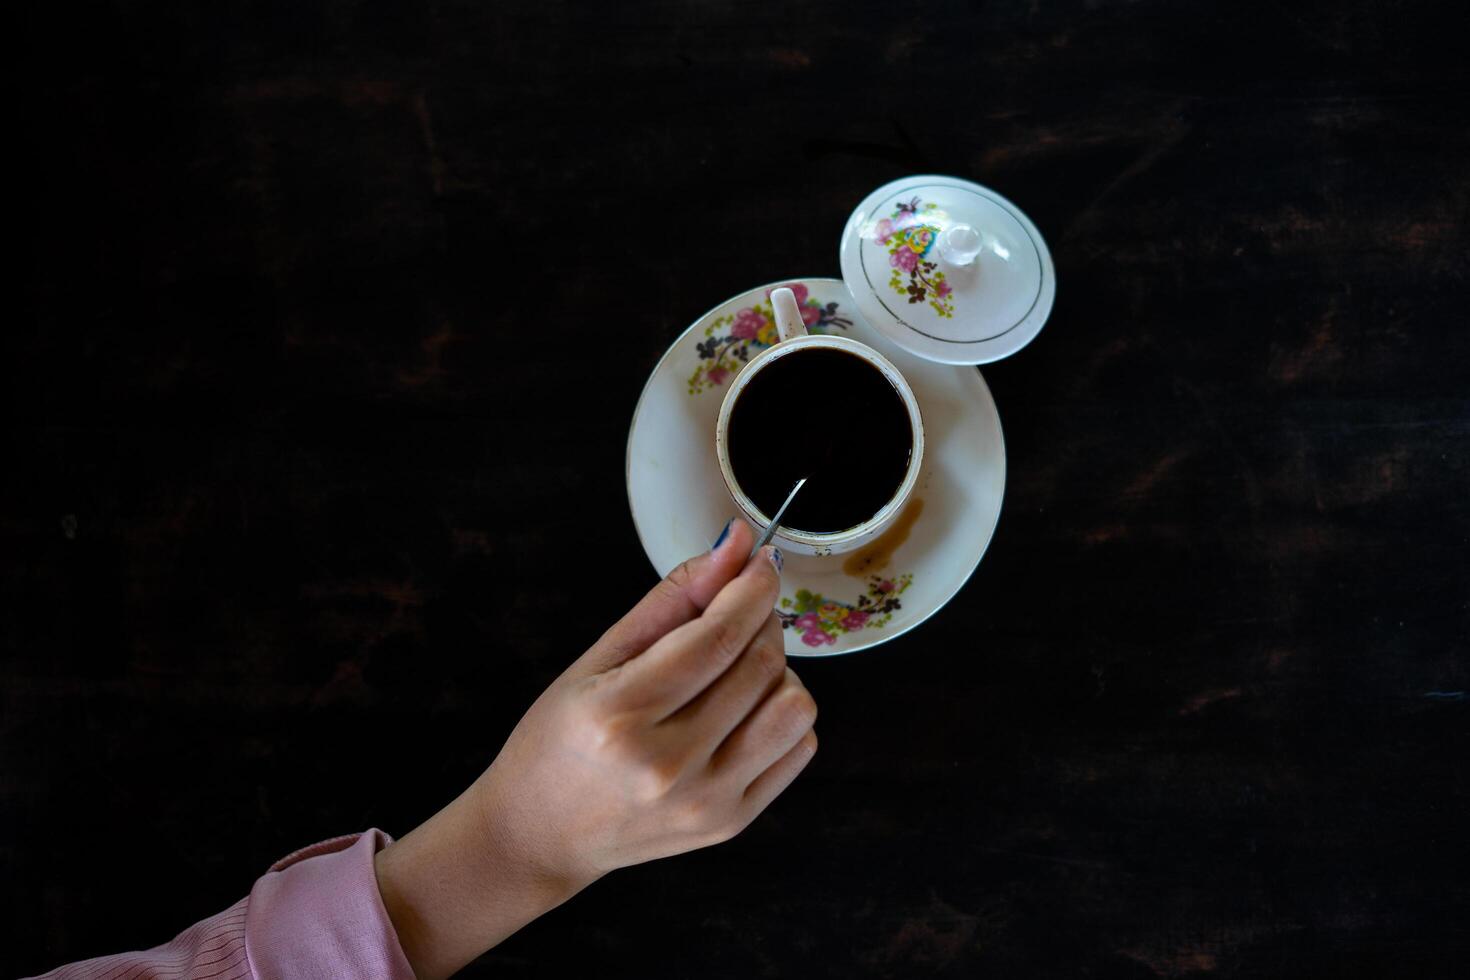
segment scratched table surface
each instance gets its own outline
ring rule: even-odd
[[[1024,207],[1050,241],[1061,286],[1049,326],[1027,350],[984,370],[1005,424],[1009,471],[1004,508],[990,552],[958,599],[921,629],[862,655],[796,665],[821,704],[822,750],[805,776],[742,837],[720,848],[615,874],[489,953],[467,972],[483,977],[1417,977],[1453,974],[1466,957],[1470,590],[1469,86],[1459,5],[1363,0],[1305,3],[602,4],[292,2],[33,9],[23,24],[12,190],[21,300],[3,327],[4,453],[0,518],[0,856],[5,976],[157,942],[239,898],[274,859],[308,842],[374,825],[401,835],[474,778],[534,696],[653,581],[623,496],[625,430],[648,370],[690,320],[725,297],[778,278],[838,274],[837,237],[852,206],[877,185],[909,173],[953,173],[991,185]]]

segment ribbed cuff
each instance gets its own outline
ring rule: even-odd
[[[374,828],[362,834],[332,839],[301,850],[279,861],[257,881],[250,894],[245,929],[246,952],[255,976],[264,980],[287,978],[294,980],[338,980],[345,977],[370,977],[391,980],[415,980],[383,903],[376,880],[373,856],[392,840],[381,831]]]

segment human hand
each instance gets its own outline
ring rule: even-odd
[[[780,626],[772,611],[779,589],[779,569],[770,546],[747,561],[754,534],[737,519],[713,551],[684,562],[548,687],[517,725],[492,765],[463,795],[414,832],[378,854],[379,888],[405,951],[420,978],[447,976],[525,924],[611,870],[727,840],[749,824],[803,769],[816,751],[816,703],[786,664]]]
[[[553,878],[578,887],[613,869],[706,846],[735,836],[779,794],[811,759],[816,747],[816,703],[786,663],[780,625],[772,611],[779,589],[779,575],[769,546],[746,562],[752,532],[738,521],[717,548],[680,566],[553,683],[526,713],[478,787],[486,822]]]

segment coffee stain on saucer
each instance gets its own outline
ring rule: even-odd
[[[851,554],[844,562],[842,568],[844,574],[862,579],[871,573],[886,567],[899,547],[906,541],[923,508],[923,499],[915,498],[906,506],[892,526],[871,542]]]

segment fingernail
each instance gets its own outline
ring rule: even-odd
[[[779,547],[772,546],[769,553],[769,557],[779,574],[783,570],[784,564],[784,556]]]
[[[732,516],[727,522],[717,538],[711,547],[711,552],[718,550],[727,538],[735,520]]]

